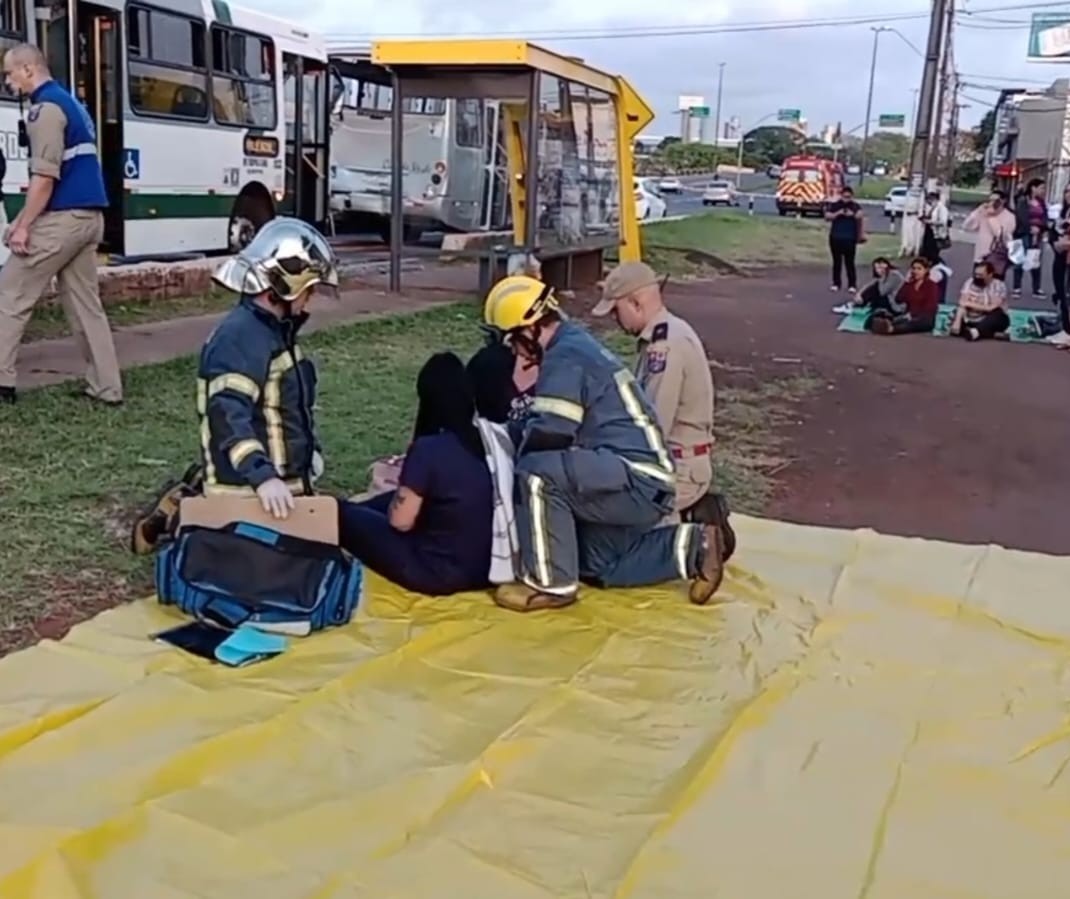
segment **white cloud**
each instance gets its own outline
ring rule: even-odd
[[[679,127],[672,113],[678,94],[702,94],[712,104],[716,97],[717,63],[726,62],[723,120],[737,114],[746,125],[781,106],[800,107],[813,127],[841,120],[848,129],[864,118],[872,35],[867,24],[846,28],[822,28],[788,31],[560,41],[546,36],[538,42],[586,59],[590,64],[625,74],[660,114],[654,130],[671,134]],[[562,0],[300,0],[242,0],[247,4],[286,18],[298,18],[338,40],[368,40],[392,34],[533,33],[578,31],[635,26],[663,26],[806,19],[928,11],[928,0],[724,0]],[[1053,79],[1057,73],[1053,66],[1031,66],[1024,62],[1026,31],[988,32],[960,29],[957,57],[963,71],[986,72],[993,78]],[[920,81],[921,61],[903,42],[890,35],[881,41],[873,111],[910,114],[914,90]],[[915,46],[925,46],[927,17],[894,24]],[[984,113],[984,104],[976,103],[965,115],[973,122]],[[974,98],[994,102],[996,93],[973,89]]]

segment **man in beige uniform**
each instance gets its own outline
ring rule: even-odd
[[[112,406],[122,402],[121,377],[110,327],[99,296],[95,251],[103,235],[103,212],[108,202],[97,152],[95,129],[86,109],[53,79],[38,48],[23,44],[6,51],[3,62],[4,76],[9,89],[31,99],[25,125],[29,143],[29,184],[24,207],[4,233],[4,242],[12,252],[0,272],[0,402],[14,402],[18,348],[33,308],[54,276],[57,280],[60,299],[88,366],[86,396]]]
[[[676,470],[676,512],[686,513],[709,493],[713,479],[712,467],[714,387],[705,350],[697,334],[687,322],[669,312],[663,303],[659,281],[653,270],[643,262],[623,263],[608,274],[603,283],[602,299],[591,312],[595,317],[612,314],[623,331],[638,337],[639,353],[635,374],[656,409]]]

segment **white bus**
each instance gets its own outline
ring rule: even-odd
[[[498,145],[497,106],[480,100],[406,97],[404,103],[403,205],[406,237],[413,240],[424,230],[474,231],[492,227],[508,212],[506,199],[489,190],[496,178],[507,189],[507,179],[502,181],[506,158]],[[331,174],[331,206],[336,215],[352,219],[354,225],[378,232],[388,241],[391,203],[391,116],[393,91],[381,70],[378,76],[368,60],[351,57],[332,59]]]
[[[43,48],[55,77],[84,102],[94,121],[110,204],[102,249],[116,256],[131,258],[235,250],[277,212],[297,215],[318,225],[327,219],[329,85],[325,41],[304,27],[230,5],[222,0],[158,0],[154,2],[56,0],[0,0],[0,46],[29,41]],[[0,99],[0,132],[8,165],[4,186],[7,214],[11,218],[23,204],[27,185],[27,151],[18,145],[19,103],[5,91]]]

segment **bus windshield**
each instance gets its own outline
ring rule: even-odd
[[[332,109],[337,113],[340,108],[350,109],[362,115],[377,116],[388,114],[392,111],[392,90],[391,86],[341,77],[336,74],[334,78]],[[438,98],[408,97],[403,100],[403,109],[406,114],[441,116],[446,114],[446,100]]]

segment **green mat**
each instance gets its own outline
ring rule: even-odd
[[[1010,309],[1009,314],[1011,322],[1010,339],[1014,342],[1040,342],[1044,340],[1042,333],[1035,320],[1037,316],[1051,317],[1051,313],[1047,313],[1037,310]],[[861,308],[844,315],[837,330],[853,333],[867,333],[863,327],[870,310]],[[956,307],[949,305],[940,305],[933,336],[948,336],[950,326]]]

